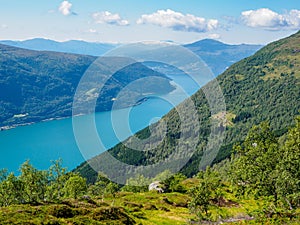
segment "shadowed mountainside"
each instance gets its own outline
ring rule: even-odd
[[[79,82],[82,77],[91,64],[97,59],[97,57],[73,54],[39,51],[33,51],[4,45],[0,45],[0,127],[11,126],[33,122],[38,122],[47,119],[66,117],[72,116],[72,104],[74,95]],[[148,82],[143,89],[137,91],[140,96],[151,91],[156,94],[167,93],[174,89],[169,80],[165,75],[154,71],[139,63],[134,63],[123,68],[112,75],[103,88],[101,94],[101,98],[97,100],[96,111],[103,111],[110,110],[114,99],[119,91],[128,84],[141,78],[148,77],[158,77],[163,78],[159,82],[153,83]],[[94,88],[85,93],[84,99],[97,98],[92,92],[98,89],[95,85],[90,85]],[[113,63],[117,64],[126,59],[116,57],[108,59]],[[133,103],[124,103],[124,107]]]

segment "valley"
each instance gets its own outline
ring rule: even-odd
[[[62,225],[127,224],[150,225],[235,224],[298,225],[300,220],[300,11],[293,1],[265,3],[257,1],[238,3],[229,1],[225,3],[189,1],[182,4],[175,1],[163,1],[102,2],[63,1],[59,4],[52,1],[18,3],[12,0],[1,4],[0,12],[0,80],[0,209],[0,224]]]

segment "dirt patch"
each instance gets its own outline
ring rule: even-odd
[[[238,203],[231,200],[228,200],[223,197],[219,197],[221,198],[215,199],[212,200],[213,204],[214,204],[220,207],[238,207],[239,205]]]

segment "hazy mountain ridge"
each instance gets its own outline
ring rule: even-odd
[[[59,42],[47,39],[39,38],[34,38],[36,39],[32,39],[23,41],[16,41],[6,40],[0,41],[0,43],[11,46],[28,49],[30,50],[45,51],[50,51],[70,53],[77,54],[87,55],[100,56],[117,46],[116,44],[100,43],[93,43],[77,40],[72,40],[63,42]]]
[[[218,75],[225,71],[225,69],[234,63],[253,54],[263,46],[259,45],[250,45],[246,44],[236,45],[231,45],[223,43],[222,42],[210,39],[205,39],[190,44],[182,45],[201,57],[204,61],[211,69],[214,75]],[[53,51],[80,54],[87,55],[100,56],[113,49],[119,46],[118,44],[97,43],[74,40],[63,42],[59,42],[51,40],[39,38],[29,40],[21,41],[12,41],[8,40],[0,41],[0,43],[12,46],[33,50]]]
[[[251,45],[247,44],[233,45],[226,44],[219,41],[214,40],[210,39],[205,39],[189,44],[183,46],[187,48],[196,54],[201,57],[201,58],[211,69],[214,74],[218,75],[225,71],[229,66],[236,62],[253,54],[263,46],[261,45]]]

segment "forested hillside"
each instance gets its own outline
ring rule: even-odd
[[[34,51],[3,45],[0,44],[0,112],[0,128],[6,126],[13,126],[26,123],[37,122],[47,119],[66,117],[72,116],[72,104],[74,95],[79,82],[81,78],[89,67],[96,59],[96,57],[72,54],[40,51]],[[166,78],[155,84],[147,83],[141,93],[151,91],[155,93],[168,93],[174,89],[166,76],[150,69],[139,63],[135,63],[124,68],[116,73],[108,80],[101,93],[101,99],[98,100],[96,110],[101,111],[111,110],[113,100],[122,88],[133,81],[148,76],[153,76]],[[90,98],[96,89],[93,89],[86,93],[86,99]],[[110,60],[117,63],[118,57]]]
[[[275,130],[276,135],[279,136],[285,132],[293,123],[293,118],[299,113],[300,105],[300,46],[300,31],[290,37],[277,41],[268,45],[260,50],[255,54],[233,65],[217,78],[225,98],[227,111],[222,113],[226,116],[219,123],[220,129],[225,129],[226,137],[218,154],[213,163],[219,162],[231,155],[233,144],[243,141],[251,127],[264,121],[269,121],[271,129]],[[176,109],[174,109],[163,118],[167,125],[168,131],[165,138],[154,150],[142,152],[130,149],[121,143],[116,146],[109,151],[113,156],[121,161],[131,165],[149,165],[157,162],[169,156],[174,150],[178,143],[180,136],[180,119]],[[204,152],[210,131],[210,121],[221,117],[217,115],[211,115],[209,107],[203,90],[207,85],[191,97],[197,109],[201,123],[199,134],[199,142],[197,146],[196,152],[187,164],[181,171],[190,177],[199,171],[199,163]],[[86,162],[75,169],[90,181],[94,181],[96,173]],[[135,134],[140,138],[145,138],[149,136],[149,127]],[[90,163],[96,165],[101,160],[102,154],[90,160]],[[158,130],[153,136],[160,135]],[[121,173],[117,176],[122,176],[122,171],[118,171]]]

